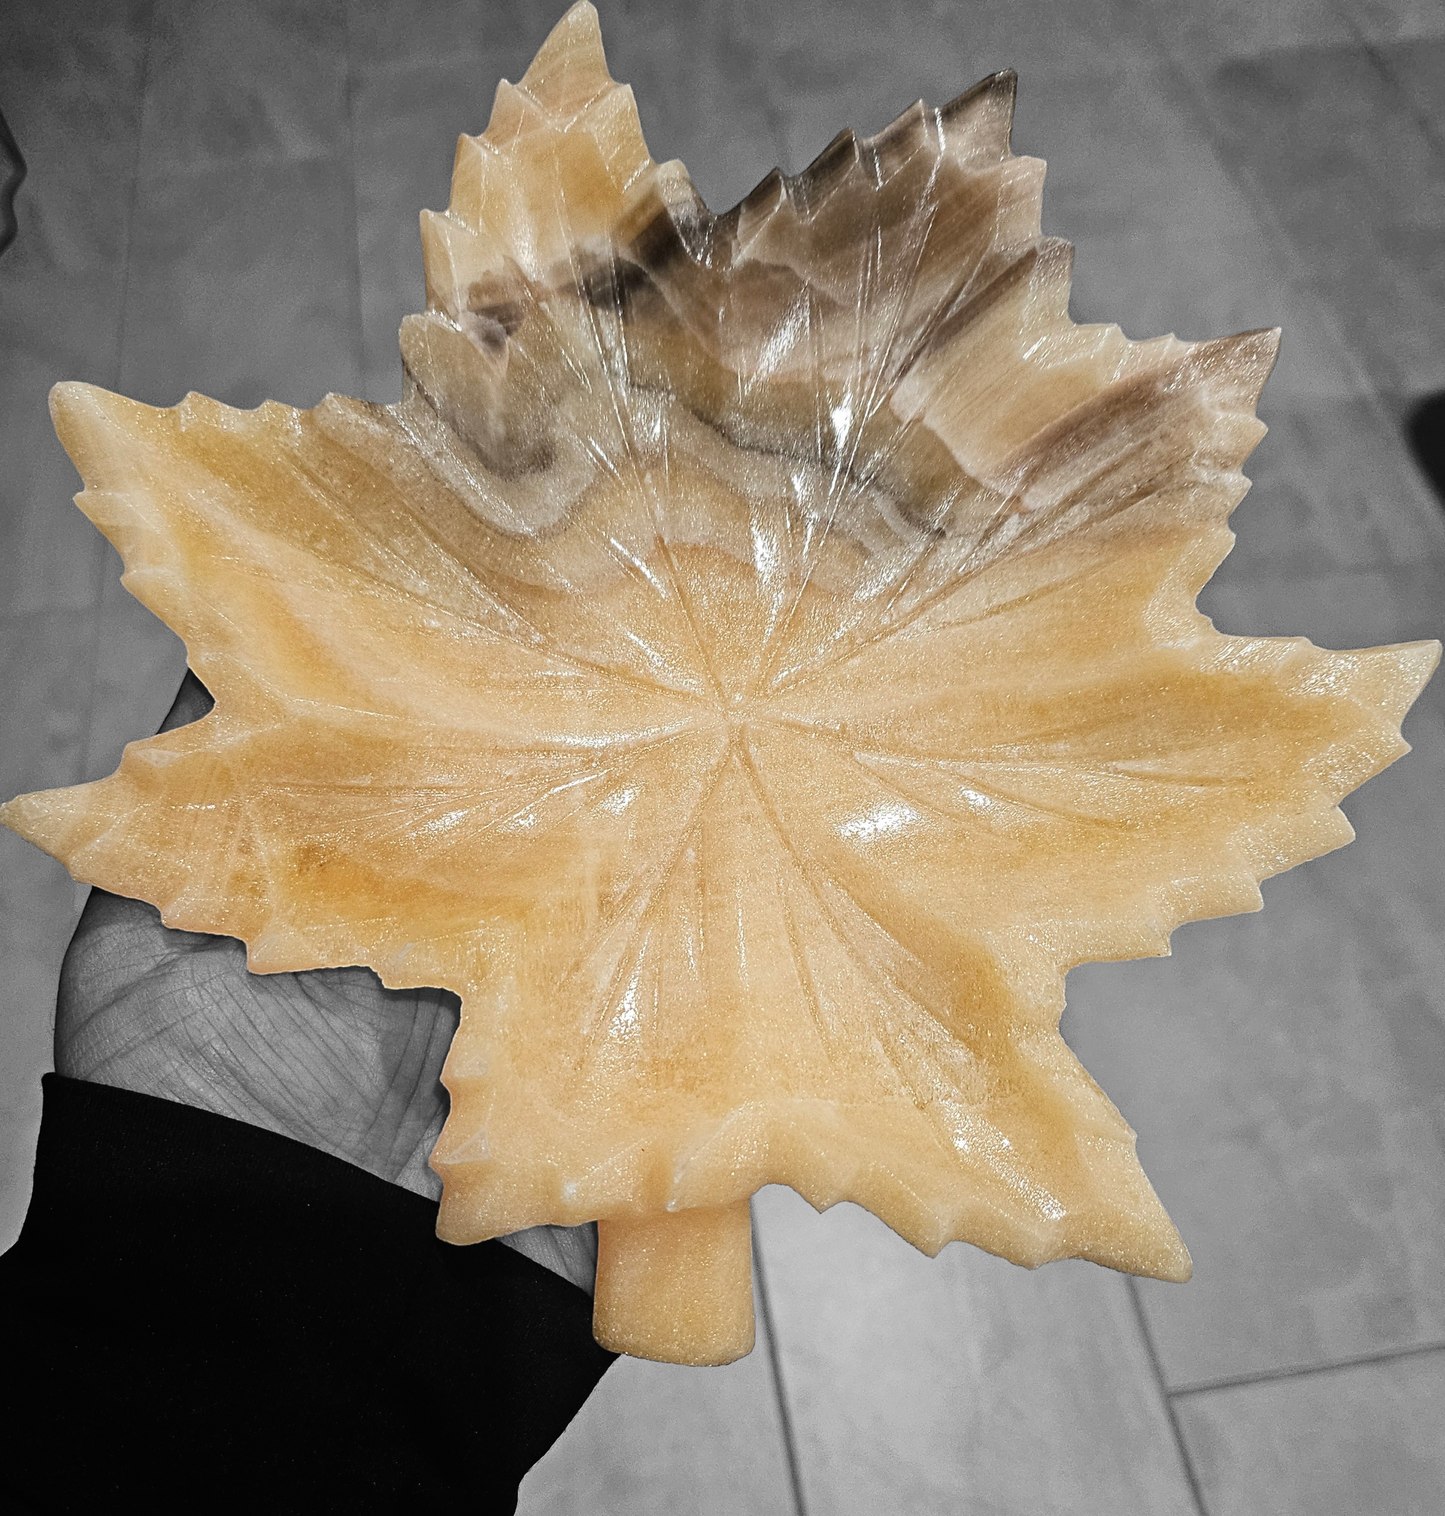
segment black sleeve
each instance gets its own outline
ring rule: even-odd
[[[458,1249],[435,1239],[435,1204],[319,1151],[269,1132],[166,1100],[48,1075],[32,1202],[20,1240],[0,1261],[0,1469],[0,1507],[41,1512],[97,1511],[420,1512],[447,1500],[466,1513],[513,1512],[519,1480],[564,1429],[613,1358],[591,1339],[589,1298],[573,1285],[495,1241]]]

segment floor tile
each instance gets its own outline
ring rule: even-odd
[[[1254,0],[1213,0],[1205,6],[1190,0],[1145,0],[1152,21],[1170,53],[1201,74],[1210,72],[1227,59],[1250,58],[1282,48],[1357,44],[1358,38],[1344,9],[1328,0],[1275,0],[1263,6]]]
[[[12,0],[5,10],[5,48],[0,54],[0,94],[5,116],[31,168],[31,180],[21,193],[28,198],[48,161],[74,172],[112,147],[129,143],[132,155],[140,116],[141,90],[153,0],[71,0],[62,7],[36,0]]]
[[[355,250],[349,165],[339,158],[291,162],[247,162],[181,175],[143,173],[139,187],[119,389],[151,404],[173,405],[189,390],[199,390],[231,405],[254,406],[267,397],[300,406],[314,405],[328,390],[354,394],[360,377]]]
[[[50,282],[50,299],[29,308],[32,321],[67,319],[62,305],[73,292],[107,287],[111,292],[108,304],[116,305],[123,287],[137,155],[134,121],[116,124],[112,133],[82,152],[54,134],[56,126],[32,120],[12,121],[6,117],[27,161],[27,175],[16,196],[17,239],[5,253],[4,276],[0,283],[8,298],[12,287],[32,289],[42,280]],[[114,361],[114,343],[103,344],[106,357]]]
[[[1371,43],[1388,44],[1416,38],[1439,38],[1445,35],[1445,17],[1435,0],[1337,0],[1340,9]]]
[[[1445,231],[1445,154],[1387,70],[1356,41],[1344,46],[1293,48],[1229,63],[1205,83],[1225,160],[1269,207],[1294,247],[1302,272],[1341,322],[1349,340],[1386,392],[1406,397],[1445,387],[1445,262],[1438,254]]]
[[[1377,405],[1367,398],[1330,400],[1303,404],[1279,403],[1267,384],[1258,412],[1270,430],[1243,467],[1253,486],[1231,519],[1238,541],[1220,574],[1222,580],[1317,573],[1328,570],[1445,563],[1445,514],[1401,444],[1400,435]]]
[[[5,468],[0,471],[0,610],[13,614],[91,607],[98,592],[98,536],[70,503],[79,482],[49,423],[47,398],[50,387],[63,378],[115,384],[140,108],[146,5],[77,5],[66,9],[67,25],[58,25],[56,8],[21,4],[6,15],[6,47],[0,51],[0,101],[30,169],[15,203],[19,232],[0,265],[0,410],[5,422]]]
[[[786,31],[794,39],[766,61],[770,91],[789,169],[800,169],[846,126],[863,135],[878,131],[918,99],[940,107],[992,73],[1011,67],[1019,79],[1013,135],[1014,151],[1050,159],[1072,151],[1080,155],[1102,184],[1111,171],[1111,144],[1091,138],[1083,119],[1127,89],[1131,73],[1149,68],[1156,56],[1153,41],[1139,24],[1125,25],[1108,45],[1090,52],[1087,27],[1080,28],[1080,49],[1064,57],[1049,39],[1048,24],[1057,24],[1057,11],[1037,5],[1024,9],[1024,24],[990,28],[983,12],[975,12],[964,27],[950,11],[910,8],[905,15],[878,11],[871,22],[850,28],[823,27],[818,43]],[[786,14],[774,25],[784,27]]]
[[[1193,339],[1280,325],[1287,335],[1268,393],[1277,401],[1361,396],[1352,357],[1330,322],[1321,322],[1318,300],[1298,287],[1291,260],[1218,154],[1208,122],[1182,97],[1178,70],[1161,63],[1101,73],[1055,74],[1037,105],[1029,135],[1015,131],[1017,148],[1041,153],[1050,164],[1044,199],[1044,230],[1076,243],[1073,308],[1080,319],[1117,322],[1136,339],[1169,331]]]
[[[764,1322],[760,1312],[758,1342],[750,1356],[723,1368],[701,1369],[622,1358],[615,1363],[556,1445],[527,1476],[521,1487],[517,1516],[679,1516],[794,1516],[794,1504]]]
[[[845,1204],[819,1216],[791,1191],[773,1186],[755,1199],[762,1264],[771,1292],[785,1393],[789,1399],[807,1510],[835,1516],[896,1511],[918,1516],[966,1511],[1023,1516],[1194,1512],[1186,1478],[1123,1278],[1089,1264],[1063,1263],[1030,1273],[960,1243],[930,1261],[861,1209]]]
[[[1195,1279],[1185,1287],[1141,1283],[1140,1291],[1167,1379],[1173,1388],[1324,1364],[1445,1338],[1445,940],[1439,931],[1439,901],[1445,890],[1445,700],[1432,688],[1405,725],[1415,750],[1345,803],[1359,836],[1350,847],[1266,883],[1263,914],[1193,925],[1176,932],[1172,959],[1080,968],[1069,975],[1064,1031],[1084,1063],[1140,1133],[1140,1157],[1195,1256]],[[1419,572],[1235,583],[1212,596],[1207,606],[1226,630],[1305,633],[1328,646],[1366,645],[1440,630],[1440,579]]]
[[[1376,54],[1386,74],[1398,85],[1423,128],[1438,150],[1445,150],[1445,21],[1437,7],[1433,7],[1438,25],[1436,34],[1428,37],[1389,43],[1379,47]]]
[[[1045,191],[1045,223],[1048,230],[1067,237],[1178,226],[1184,223],[1210,240],[1239,221],[1240,192],[1217,159],[1210,138],[1190,112],[1180,108],[1174,74],[1161,57],[1147,63],[1121,63],[1102,70],[1080,67],[1064,70],[1056,64],[1036,82],[1021,72],[1013,149],[1043,157],[1050,165]],[[1053,216],[1066,215],[1065,223],[1053,225]]]
[[[53,434],[45,399],[52,383],[69,377],[114,384],[151,0],[80,0],[62,7],[20,1],[6,9],[0,64],[0,101],[30,169],[16,202],[19,234],[0,264],[0,412],[5,426],[4,467],[0,472],[0,680],[6,695],[0,746],[0,786],[6,793],[75,781],[83,764],[104,543],[70,501],[79,481]],[[49,1067],[56,973],[80,905],[75,885],[61,866],[11,833],[0,830],[0,1250],[17,1235],[28,1199],[43,1070]]]
[[[66,869],[14,834],[0,828],[0,1250],[14,1239],[24,1214],[39,1115],[40,1075],[51,1066],[51,1043],[56,975],[81,902]],[[0,744],[0,799],[8,800],[18,793],[74,783],[81,779],[90,709],[96,634],[95,616],[66,611],[0,618],[0,687],[5,691],[4,742]]]
[[[50,387],[64,378],[111,380],[112,355],[77,350],[72,361],[57,348],[37,352],[18,341],[7,350],[0,381],[0,410],[5,423],[4,468],[0,470],[0,611],[15,615],[38,614],[57,609],[83,615],[99,602],[104,540],[72,501],[82,482],[57,438],[48,411]],[[0,342],[13,335],[14,326],[5,319],[6,294],[0,294]]]
[[[402,382],[397,330],[404,316],[425,308],[425,291],[419,223],[421,209],[444,210],[449,202],[452,167],[458,135],[484,131],[504,59],[500,51],[373,72],[358,76],[352,101],[361,299],[364,392],[367,399],[389,403],[400,399]]]
[[[52,1067],[52,1041],[56,986],[61,959],[84,899],[63,867],[10,832],[0,829],[0,1023],[0,1252],[8,1248],[19,1232],[28,1202],[41,1103],[41,1075]]]
[[[540,7],[525,0],[348,0],[348,26],[352,61],[359,74],[429,65],[446,65],[474,55],[491,56],[499,47],[506,53],[505,76],[516,82],[552,26],[565,13],[566,3]],[[615,9],[603,2],[606,13]]]
[[[326,158],[344,150],[346,131],[346,0],[311,0],[302,6],[283,0],[251,0],[245,5],[226,0],[157,0],[148,65],[142,152],[146,168],[153,173],[174,173],[240,160]]]
[[[1024,77],[1035,68],[1063,65],[1077,69],[1114,67],[1131,58],[1153,56],[1155,47],[1143,9],[1124,0],[1018,0],[1008,8],[976,7],[964,12],[946,0],[920,4],[907,0],[849,0],[843,4],[763,4],[757,8],[755,25],[768,39],[770,52],[783,66],[779,78],[816,82],[830,73],[838,78],[842,61],[848,59],[855,82],[891,73],[903,87],[919,72],[932,77],[939,67],[966,77],[967,84],[997,69],[1014,68]]]
[[[31,1195],[35,1148],[40,1116],[40,1087],[37,1079],[33,1093],[27,1084],[19,1094],[21,1102],[14,1109],[0,1105],[0,1253],[7,1251],[19,1237]],[[22,1049],[18,1054],[20,1061],[28,1064],[31,1060]]]
[[[81,776],[88,734],[98,623],[97,614],[61,610],[0,618],[0,683],[5,691],[6,741],[0,745],[0,788],[6,801],[21,791],[77,783]]]
[[[84,780],[102,778],[115,770],[127,743],[153,735],[172,704],[186,668],[186,651],[180,639],[120,585],[121,561],[113,549],[107,548],[104,575],[104,589],[98,616],[98,631],[89,726],[83,762]]]
[[[1226,570],[1207,586],[1198,603],[1224,632],[1268,636],[1305,636],[1320,646],[1336,648],[1379,646],[1391,643],[1445,637],[1445,563],[1435,561],[1311,577],[1283,575],[1254,577],[1229,574]],[[1445,698],[1445,673],[1437,671],[1406,726]]]
[[[1177,1409],[1211,1516],[1437,1516],[1445,1487],[1445,1350],[1420,1356],[1180,1398]]]
[[[1237,211],[1222,222],[1196,213],[1180,215],[1163,224],[1128,217],[1107,228],[1088,229],[1094,211],[1068,195],[1045,193],[1045,230],[1075,243],[1072,312],[1079,321],[1114,321],[1131,337],[1139,340],[1171,332],[1189,341],[1276,327],[1284,334],[1279,357],[1264,395],[1275,404],[1360,403],[1370,399],[1347,345],[1331,321],[1321,319],[1318,301],[1283,270],[1269,235]]]

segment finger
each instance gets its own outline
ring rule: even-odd
[[[594,1293],[597,1261],[598,1239],[596,1222],[576,1226],[540,1225],[500,1237],[498,1241],[565,1278],[590,1295]]]
[[[188,668],[173,703],[158,731],[162,733],[190,724],[208,713],[214,705],[214,698],[195,674]]]
[[[58,982],[54,1038],[54,1059],[57,1072],[75,1077],[87,1077],[86,1063],[80,1052],[93,1017],[106,1014],[134,986],[174,952],[173,935],[161,922],[159,912],[150,904],[93,888],[65,953]]]

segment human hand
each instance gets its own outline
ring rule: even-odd
[[[365,967],[260,975],[247,971],[244,944],[232,938],[169,929],[153,906],[96,889],[91,893],[63,962],[57,1007],[54,1062],[58,1073],[188,1104],[291,1137],[432,1199],[439,1198],[442,1183],[427,1162],[448,1113],[448,1098],[439,1076],[459,1018],[459,997],[442,989],[389,990]],[[542,1226],[501,1239],[591,1293],[595,1276],[596,1228]],[[198,679],[188,672],[161,731],[185,725],[205,715],[214,702]]]

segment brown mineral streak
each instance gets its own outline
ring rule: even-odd
[[[432,1161],[444,1182],[440,1235],[462,1244],[532,1225],[601,1219],[598,1337],[626,1351],[694,1363],[727,1361],[752,1345],[747,1199],[762,1184],[789,1183],[819,1208],[852,1199],[929,1253],[961,1238],[1028,1266],[1071,1255],[1162,1279],[1187,1279],[1190,1259],[1136,1161],[1133,1133],[1057,1036],[1065,970],[1081,961],[1163,954],[1179,922],[1259,908],[1259,880],[1350,840],[1337,801],[1404,751],[1398,724],[1438,659],[1437,643],[1345,653],[1216,633],[1193,599],[1225,554],[1277,334],[1141,342],[1067,318],[1070,249],[1039,234],[1042,164],[1009,154],[1013,77],[995,75],[940,112],[917,105],[871,142],[843,134],[800,176],[771,175],[731,213],[707,212],[679,164],[652,164],[629,91],[608,77],[594,10],[582,3],[561,21],[518,87],[502,83],[486,135],[459,141],[450,210],[422,216],[429,308],[402,325],[407,397],[389,409],[331,395],[314,410],[235,411],[198,396],[158,411],[79,383],[55,388],[55,425],[87,485],[78,502],[124,554],[128,588],[178,632],[217,705],[203,721],[130,746],[112,778],[11,801],[3,819],[91,883],[157,903],[170,925],[243,938],[256,973],[367,963],[391,986],[445,985],[464,1001],[445,1075],[453,1110]]]

